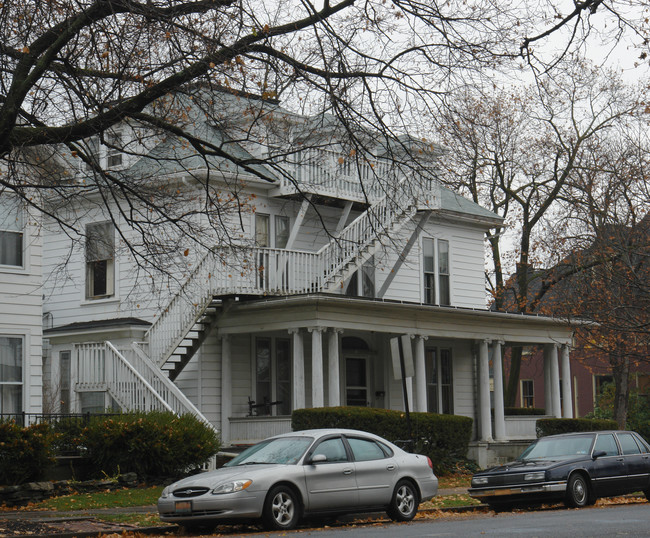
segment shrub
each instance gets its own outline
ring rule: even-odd
[[[572,419],[566,418],[550,418],[546,419],[539,419],[536,424],[537,438],[550,435],[575,432],[609,430],[618,429],[616,421],[607,419],[599,419],[577,418]]]
[[[220,445],[217,433],[211,428],[192,415],[187,414],[179,417],[169,412],[130,413],[111,417],[91,417],[89,424],[82,431],[81,439],[90,460],[100,470],[107,474],[130,472],[136,472],[139,477],[163,477],[174,476],[199,467],[219,451]]]
[[[472,430],[472,419],[467,417],[426,413],[411,413],[412,434],[415,445],[412,451],[429,456],[433,463],[436,474],[443,475],[454,471],[465,463]],[[296,410],[292,413],[292,429],[295,431],[316,428],[326,428],[330,427],[356,429],[373,433],[402,446],[404,441],[410,441],[405,413],[398,411],[361,407],[331,407],[327,408],[304,409]]]
[[[52,434],[50,428],[47,424],[37,424],[25,427],[17,425],[14,420],[0,422],[0,484],[7,485],[15,485],[30,481],[37,480],[42,477],[48,467],[54,463],[51,451]]]
[[[521,415],[545,415],[546,413],[545,409],[541,408],[537,408],[531,407],[532,408],[511,407],[507,407],[504,409],[504,413],[506,416]]]

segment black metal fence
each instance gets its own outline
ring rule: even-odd
[[[121,413],[72,413],[68,414],[54,413],[23,413],[0,413],[0,421],[4,422],[8,421],[12,421],[21,426],[44,423],[55,424],[65,422],[80,422],[84,425],[88,424],[91,417],[108,417],[119,416]]]

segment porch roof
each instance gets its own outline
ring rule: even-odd
[[[445,307],[388,300],[378,300],[329,294],[308,294],[301,295],[249,300],[228,299],[228,313],[219,320],[219,333],[232,334],[318,327],[380,332],[394,334],[415,334],[436,338],[472,340],[498,340],[506,343],[531,344],[571,344],[574,327],[587,322],[553,318],[539,315],[489,311],[480,309]]]

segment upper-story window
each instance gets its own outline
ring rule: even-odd
[[[287,245],[290,233],[290,221],[289,217],[276,215],[272,221],[269,214],[255,213],[255,244],[259,247],[266,247],[283,249]]]
[[[17,198],[10,196],[0,195],[0,266],[23,267],[23,234],[24,236],[23,210],[20,203]]]
[[[255,214],[255,242],[256,246],[261,247],[270,247],[270,219],[269,215],[263,214]]]
[[[284,216],[276,215],[274,221],[275,219],[275,248],[279,248],[283,249],[287,247],[290,232],[289,221],[289,217]]]
[[[23,337],[0,336],[0,413],[13,414],[23,412]]]
[[[121,168],[125,164],[123,151],[124,143],[124,137],[122,131],[110,131],[105,133],[104,138],[104,143],[100,145],[100,139],[95,136],[85,140],[87,156],[93,161],[95,167],[100,167],[108,170]],[[94,168],[88,163],[85,164],[86,171],[90,171]]]
[[[424,302],[428,304],[451,305],[450,277],[449,242],[445,240],[425,238],[423,241],[424,267],[424,287],[425,293]]]
[[[93,299],[110,297],[114,295],[114,270],[115,266],[114,239],[114,225],[110,222],[88,224],[86,228],[86,299]]]

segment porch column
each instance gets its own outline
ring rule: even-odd
[[[480,437],[481,441],[492,441],[491,420],[490,397],[489,374],[489,367],[488,340],[479,341],[479,363],[478,367],[479,377],[479,393]]]
[[[340,406],[341,402],[340,395],[339,351],[339,333],[343,331],[341,329],[331,328],[329,333],[328,348],[328,406],[333,407]]]
[[[571,375],[569,355],[570,350],[568,345],[564,344],[561,348],[562,382],[563,407],[562,414],[563,418],[573,418],[572,392],[571,381]]]
[[[290,329],[289,332],[292,336],[293,352],[293,378],[292,389],[293,409],[301,409],[305,408],[305,386],[304,363],[304,351],[303,336],[299,329]]]
[[[545,345],[543,349],[544,365],[544,387],[545,415],[553,415],[552,400],[552,394],[551,363],[551,346]]]
[[[547,344],[545,347],[545,360],[548,360],[549,364],[550,382],[550,395],[551,399],[550,406],[550,411],[551,415],[557,418],[561,418],[561,412],[559,386],[559,374],[557,350],[557,346],[554,344]],[[547,413],[549,410],[549,406],[547,406]]]
[[[232,413],[232,379],[231,358],[230,339],[229,335],[222,335],[221,340],[221,440],[224,446],[228,445],[230,441],[230,425],[229,418]]]
[[[494,432],[496,440],[505,440],[506,438],[504,407],[503,380],[502,365],[502,348],[503,342],[499,341],[495,341],[493,345],[493,368],[494,390]]]
[[[311,358],[312,364],[312,407],[324,407],[324,388],[323,365],[323,355],[322,334],[324,329],[320,327],[308,328],[312,335],[312,354]]]
[[[414,410],[418,412],[427,412],[427,396],[426,392],[427,388],[426,381],[425,354],[425,348],[424,343],[428,337],[419,335],[416,336],[415,365],[415,389],[416,401]]]

